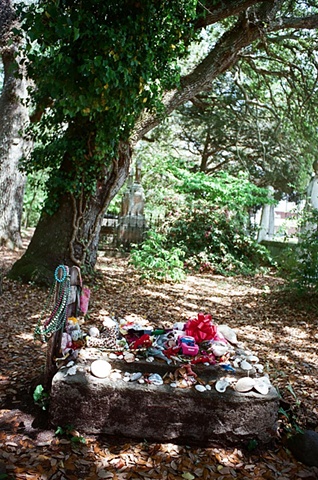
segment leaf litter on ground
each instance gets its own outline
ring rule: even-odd
[[[287,430],[294,431],[295,427],[317,429],[318,424],[317,393],[317,368],[318,364],[317,339],[317,310],[288,297],[281,288],[283,281],[273,275],[250,277],[225,277],[208,274],[192,274],[181,284],[159,284],[143,283],[125,258],[109,258],[100,254],[97,267],[97,277],[91,281],[92,297],[86,323],[87,328],[97,323],[101,310],[117,317],[148,322],[154,326],[166,326],[196,316],[199,311],[211,313],[215,322],[230,325],[248,347],[263,359],[267,372],[282,398],[277,440],[266,448],[246,451],[236,448],[207,448],[143,442],[115,437],[86,435],[84,443],[58,437],[47,422],[47,414],[33,404],[33,392],[38,378],[43,371],[45,362],[45,348],[33,340],[33,331],[40,317],[48,295],[48,290],[4,279],[0,305],[0,365],[0,478],[23,480],[133,479],[159,480],[230,479],[318,479],[318,468],[306,466],[295,460],[283,443]],[[1,269],[7,272],[12,264],[24,251],[10,251],[0,246]],[[25,248],[31,236],[25,236],[24,243]]]

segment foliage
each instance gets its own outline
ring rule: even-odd
[[[25,228],[31,227],[35,227],[40,217],[41,210],[45,201],[46,197],[45,184],[46,179],[46,175],[41,172],[28,175],[24,197],[23,212],[22,219],[22,223]]]
[[[58,426],[55,432],[55,435],[66,436],[70,439],[72,443],[79,443],[86,444],[86,440],[84,436],[79,435],[77,431],[74,430],[74,426],[72,425],[68,425],[64,427]]]
[[[136,120],[143,110],[160,112],[161,108],[161,97],[164,90],[179,84],[179,69],[175,61],[185,54],[192,34],[192,19],[194,15],[196,2],[192,0],[179,0],[168,5],[164,2],[146,2],[141,3],[96,1],[90,2],[42,0],[33,4],[20,7],[23,29],[26,33],[27,73],[37,85],[30,90],[32,103],[41,122],[32,124],[30,133],[36,142],[32,156],[24,161],[24,167],[29,173],[48,168],[51,174],[48,183],[50,191],[56,190],[56,196],[66,191],[79,196],[82,190],[92,191],[98,178],[104,174],[105,167],[109,166],[116,155],[119,141],[127,139]]]
[[[42,385],[37,385],[33,393],[33,399],[36,404],[40,406],[44,410],[46,410],[48,406],[49,398],[49,394],[46,392],[45,391]]]
[[[311,209],[307,208],[303,213],[300,223],[299,243],[297,245],[284,260],[281,267],[282,273],[286,278],[288,283],[288,288],[292,289],[300,294],[318,294],[318,238],[317,234],[318,224],[318,210],[313,208]]]
[[[141,274],[141,277],[145,279],[151,279],[159,281],[168,281],[179,282],[185,279],[185,274],[182,260],[184,256],[184,252],[180,248],[174,247],[168,249],[165,246],[166,240],[164,235],[152,231],[148,233],[147,238],[141,247],[134,248],[131,252],[130,261],[138,270]]]
[[[186,209],[179,212],[177,218],[172,219],[168,226],[168,235],[167,242],[169,246],[177,245],[185,252],[185,267],[194,268],[201,272],[210,271],[224,275],[241,274],[253,274],[263,264],[268,262],[266,249],[257,243],[253,234],[253,230],[248,227],[246,215],[242,215],[238,208],[234,212],[224,208],[212,206],[208,202],[197,201],[191,210]]]
[[[166,279],[166,267],[170,269],[170,277],[173,277],[173,262],[165,263],[169,252],[173,255],[173,260],[178,255],[177,272],[181,271],[179,261],[183,259],[183,268],[198,270],[202,272],[209,271],[226,275],[239,274],[252,274],[263,265],[269,263],[269,258],[266,249],[258,244],[255,239],[255,232],[249,223],[249,213],[250,209],[267,201],[267,191],[258,188],[249,182],[245,174],[236,178],[224,173],[214,177],[210,177],[201,172],[193,174],[171,162],[169,166],[165,163],[167,175],[174,186],[174,194],[164,197],[160,196],[161,208],[165,208],[166,213],[165,220],[156,236],[152,234],[144,243],[141,249],[135,249],[132,254],[133,264],[142,270],[144,275],[152,276],[160,266],[161,278]],[[160,187],[159,191],[165,191]]]
[[[314,148],[317,131],[318,91],[315,84],[318,73],[317,65],[312,53],[305,54],[300,45],[290,50],[280,45],[268,46],[267,50],[260,58],[259,51],[264,49],[258,45],[253,50],[249,49],[232,71],[222,75],[215,80],[213,90],[197,96],[193,101],[186,103],[177,110],[165,124],[153,131],[150,139],[156,142],[157,150],[163,151],[167,145],[171,145],[171,139],[180,156],[189,157],[193,171],[202,171],[211,175],[222,170],[234,175],[243,170],[249,174],[252,181],[259,186],[272,185],[280,198],[285,194],[296,197],[307,182],[315,155]],[[303,89],[304,80],[308,88]]]

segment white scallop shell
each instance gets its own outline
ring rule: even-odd
[[[254,379],[250,377],[241,377],[237,382],[235,388],[235,390],[241,393],[250,391],[254,387],[255,383]]]
[[[99,378],[103,378],[107,377],[110,373],[111,371],[111,367],[110,363],[104,360],[95,360],[91,365],[91,372],[94,376]]]
[[[257,380],[261,382],[263,382],[269,386],[271,386],[271,383],[267,375],[265,375],[263,376],[258,378]]]
[[[266,377],[262,377],[255,380],[255,382],[254,389],[259,393],[263,395],[267,395],[270,387],[269,383],[266,379]]]
[[[237,337],[236,333],[233,329],[226,325],[218,325],[217,328],[218,332],[220,332],[225,338],[227,340],[231,343],[233,344],[237,344]]]

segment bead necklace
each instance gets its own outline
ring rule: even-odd
[[[43,342],[47,342],[52,334],[64,328],[67,317],[67,307],[70,291],[70,278],[67,267],[60,265],[55,271],[54,278],[55,276],[55,283],[53,291],[51,289],[50,297],[54,296],[56,298],[55,305],[48,319],[44,323],[42,322],[43,314],[42,314],[33,334],[35,338],[40,337]],[[63,274],[61,278],[58,277],[58,273],[61,268]]]

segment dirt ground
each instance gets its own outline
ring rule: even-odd
[[[34,341],[33,332],[38,321],[48,313],[45,308],[49,292],[31,284],[23,285],[4,278],[0,303],[0,479],[35,480],[120,479],[162,479],[174,480],[215,479],[318,479],[318,469],[298,463],[285,446],[286,432],[304,428],[318,431],[317,382],[318,355],[317,350],[318,332],[317,304],[313,301],[302,300],[285,292],[282,288],[284,282],[273,274],[253,277],[226,278],[209,274],[191,275],[182,284],[160,284],[142,283],[126,259],[105,257],[102,253],[99,258],[96,277],[89,283],[92,292],[89,311],[84,328],[97,324],[101,311],[126,319],[145,320],[152,326],[166,326],[196,316],[199,311],[211,313],[215,322],[230,325],[237,333],[239,340],[259,356],[272,382],[282,397],[278,432],[276,441],[265,449],[256,448],[252,451],[235,448],[228,449],[181,446],[170,444],[156,444],[124,438],[85,436],[58,435],[49,425],[46,412],[34,404],[32,394],[44,367],[46,346]],[[0,251],[0,269],[6,272],[23,251],[10,252],[2,247]],[[25,234],[24,242],[25,248],[30,238]]]

